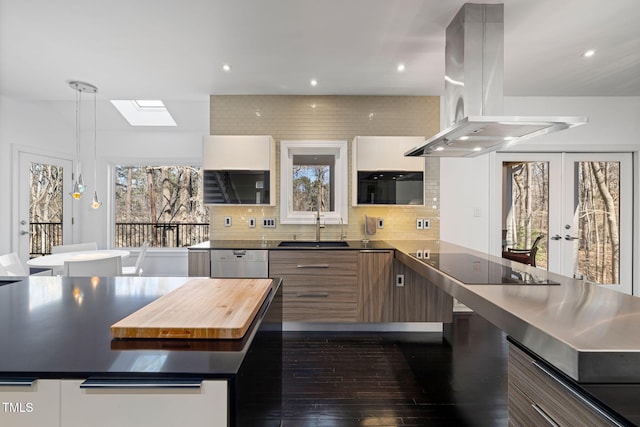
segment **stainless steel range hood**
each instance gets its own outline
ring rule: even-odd
[[[406,153],[405,156],[460,157],[473,157],[508,147],[533,137],[574,127],[589,122],[587,117],[525,116],[503,116],[504,13],[502,4],[476,4],[466,3],[448,26],[446,32],[445,65],[445,90],[443,114],[443,123],[449,127]]]

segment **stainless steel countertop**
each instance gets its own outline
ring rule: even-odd
[[[573,379],[581,383],[640,383],[640,298],[551,273],[456,245],[440,241],[387,241],[390,245],[396,248],[396,258],[469,307]],[[470,254],[508,266],[515,265],[522,270],[535,273],[561,284],[556,286],[506,285],[466,285],[411,254],[421,250],[424,258],[433,254],[456,253]]]

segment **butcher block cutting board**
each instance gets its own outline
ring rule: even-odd
[[[192,279],[180,287],[154,301],[111,326],[111,335],[115,338],[225,339],[235,339],[242,338],[254,319],[261,305],[267,296],[272,285],[272,279],[246,279]]]

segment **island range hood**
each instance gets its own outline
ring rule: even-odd
[[[508,116],[503,114],[504,24],[503,4],[478,4],[466,3],[446,28],[445,65],[445,90],[443,112],[443,123],[449,127],[407,152],[404,156],[457,157],[473,157],[508,147],[521,141],[541,135],[574,127],[589,122],[587,117],[543,116]]]

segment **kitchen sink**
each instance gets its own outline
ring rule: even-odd
[[[345,247],[349,247],[349,244],[345,241],[281,241],[278,245],[278,247],[284,247],[307,248],[324,248]]]

